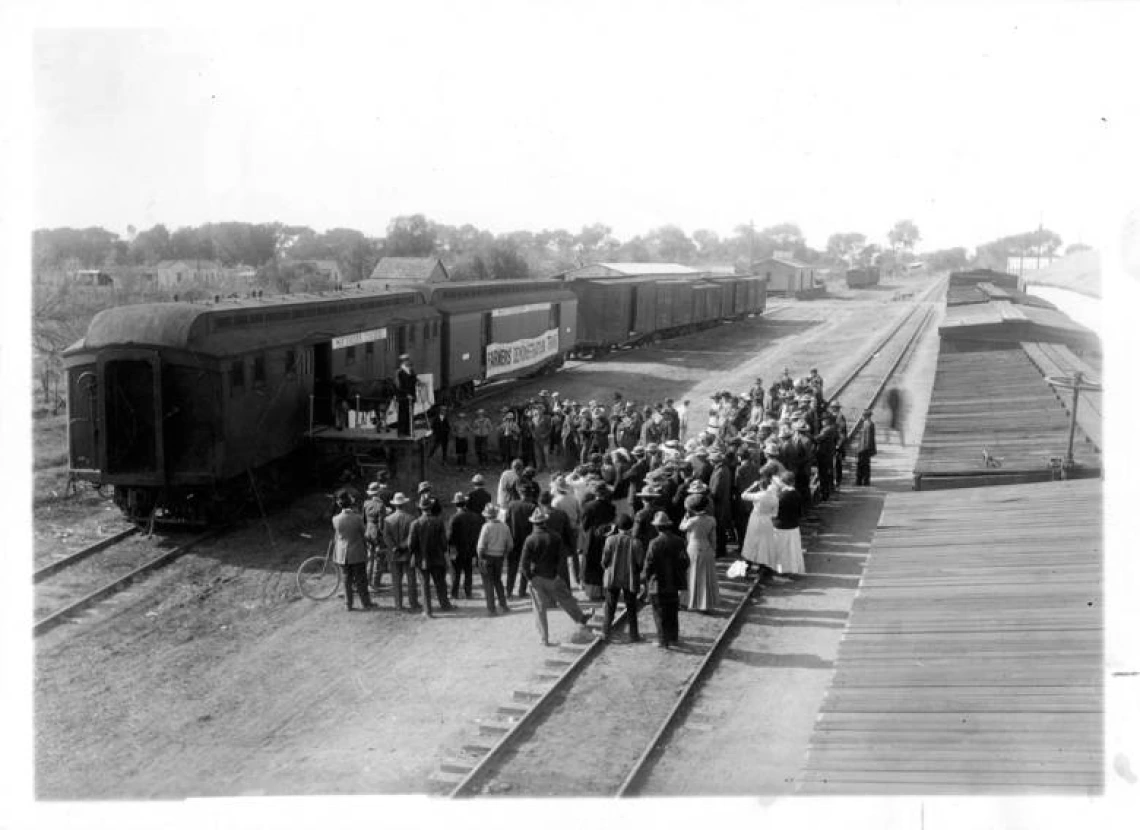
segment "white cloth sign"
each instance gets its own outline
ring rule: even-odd
[[[518,340],[508,343],[491,343],[486,348],[487,377],[491,378],[539,363],[557,354],[559,347],[559,333],[557,329],[551,329],[536,337]]]

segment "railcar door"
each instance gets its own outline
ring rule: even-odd
[[[103,455],[108,481],[136,484],[159,484],[164,480],[164,459],[162,435],[161,384],[160,360],[156,352],[148,350],[122,350],[101,354],[98,360],[98,373],[102,378],[102,421]]]
[[[332,343],[328,341],[314,344],[313,348],[314,366],[314,408],[313,419],[316,424],[327,425],[335,423],[335,417],[333,388]]]
[[[102,470],[100,455],[100,409],[96,365],[92,363],[68,368],[67,409],[68,425],[69,471],[79,474],[96,475]]]

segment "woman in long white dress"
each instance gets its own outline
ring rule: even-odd
[[[719,601],[718,579],[716,568],[716,520],[707,514],[708,498],[701,494],[687,496],[685,503],[686,515],[678,528],[687,535],[687,551],[691,564],[689,571],[688,609],[708,613],[714,611]]]
[[[747,525],[744,540],[740,550],[741,557],[753,565],[760,565],[775,571],[778,563],[775,553],[775,535],[772,519],[777,512],[779,485],[773,481],[760,480],[752,484],[740,497],[744,500],[753,504]]]

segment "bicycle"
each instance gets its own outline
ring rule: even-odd
[[[335,540],[330,540],[325,554],[311,557],[303,561],[296,572],[296,581],[298,589],[304,597],[317,601],[325,600],[335,595],[341,584],[341,568],[333,562],[333,555]]]

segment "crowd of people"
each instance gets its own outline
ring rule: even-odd
[[[433,616],[432,591],[444,611],[461,595],[471,600],[475,571],[480,575],[487,614],[510,613],[509,597],[531,597],[541,641],[549,644],[547,610],[558,605],[579,625],[589,619],[574,592],[603,608],[602,637],[609,640],[618,602],[626,604],[630,640],[641,640],[637,611],[647,601],[652,605],[659,647],[668,648],[679,642],[678,610],[710,614],[719,602],[716,560],[733,554],[766,579],[794,579],[805,571],[800,531],[801,515],[814,498],[827,500],[842,483],[845,458],[854,457],[857,485],[870,484],[870,458],[876,454],[875,427],[868,409],[850,431],[838,402],[827,403],[818,370],[796,380],[788,370],[769,387],[759,377],[748,392],[713,394],[707,417],[699,426],[690,424],[691,401],[638,404],[615,392],[612,403],[577,402],[546,391],[524,403],[503,407],[496,424],[483,409],[451,415],[441,406],[432,412],[433,451],[466,467],[471,449],[478,469],[488,467],[494,455],[505,469],[491,482],[475,471],[468,488],[448,498],[424,480],[413,495],[393,491],[383,471],[369,484],[363,500],[344,490],[337,497],[342,511],[334,518],[336,561],[345,568],[346,606],[374,607],[371,594],[381,588],[387,573],[395,606]],[[549,484],[540,484],[539,473],[550,471]]]

